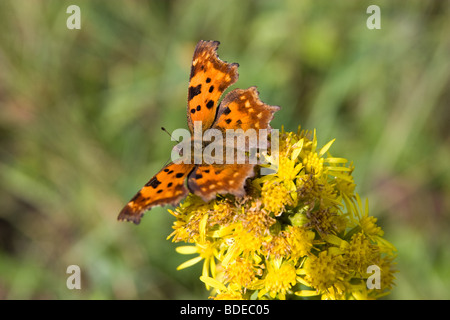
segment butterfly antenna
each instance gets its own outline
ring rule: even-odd
[[[170,132],[167,131],[169,130],[167,130],[163,127],[161,127],[161,130],[165,132],[170,136],[172,141],[177,141],[175,142],[180,143],[179,141],[174,139]]]

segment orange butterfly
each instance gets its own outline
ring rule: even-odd
[[[251,87],[245,90],[236,89],[228,93],[218,106],[218,102],[224,91],[238,79],[237,63],[227,63],[219,59],[216,52],[219,45],[219,41],[201,41],[196,45],[191,68],[188,94],[187,117],[189,129],[192,135],[194,131],[194,122],[201,121],[203,132],[208,129],[217,129],[224,133],[228,129],[256,130],[269,129],[273,114],[281,108],[277,106],[270,106],[262,102],[259,98],[256,87]],[[217,194],[231,194],[238,197],[245,196],[244,184],[247,178],[254,176],[254,164],[247,163],[241,164],[236,163],[226,164],[196,164],[192,163],[184,163],[172,162],[168,164],[149,181],[128,203],[119,214],[118,220],[126,220],[139,224],[143,213],[157,205],[176,205],[190,192],[196,194],[206,202],[215,198]]]

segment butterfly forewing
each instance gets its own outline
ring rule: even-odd
[[[176,205],[188,194],[188,190],[185,185],[187,175],[191,172],[194,167],[192,164],[181,164],[170,163],[154,176],[128,203],[122,210],[118,216],[118,220],[127,220],[139,224],[141,218],[144,212],[155,206],[170,204]]]
[[[219,44],[217,41],[200,41],[196,46],[192,62],[188,92],[188,102],[187,111],[188,125],[192,134],[195,121],[202,121],[202,132],[210,128],[213,123],[216,116],[218,101],[225,90],[231,85],[237,81],[238,77],[238,71],[237,73],[238,64],[225,62],[219,59],[216,51]]]
[[[236,89],[228,93],[222,101],[219,107],[217,118],[212,128],[217,128],[223,131],[227,129],[242,129],[245,131],[249,129],[253,129],[257,131],[260,129],[270,129],[270,122],[273,118],[273,114],[280,109],[278,106],[271,106],[264,103],[259,99],[259,94],[255,86],[244,90],[240,89]]]

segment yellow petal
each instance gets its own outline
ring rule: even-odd
[[[335,173],[331,174],[335,177],[341,180],[345,180],[344,181],[353,183],[354,182],[353,177],[347,174],[343,174],[336,172]]]
[[[315,296],[319,294],[316,290],[301,290],[296,292],[295,291],[295,295],[297,295],[303,297],[308,297]]]
[[[208,271],[209,261],[210,258],[205,258],[205,260],[203,264],[202,272],[202,276],[207,276],[209,275]],[[209,291],[209,288],[208,289]]]
[[[216,266],[215,259],[212,257],[210,260],[210,269],[212,277],[216,278]]]
[[[351,171],[351,169],[347,167],[332,166],[328,166],[327,169],[330,171],[341,171],[346,172]]]
[[[199,224],[199,229],[200,241],[201,243],[205,243],[206,241],[206,226],[208,219],[208,214],[204,214],[204,215],[201,220]]]
[[[231,225],[223,227],[220,227],[220,229],[213,232],[212,235],[213,238],[220,238],[225,237],[231,234],[234,229],[236,228],[236,224],[231,224]]]
[[[303,167],[303,165],[301,162],[295,166],[294,169],[294,174],[297,175]]]
[[[172,210],[168,209],[168,212],[174,216],[177,217],[177,213],[176,215]]]
[[[311,149],[311,153],[314,153],[317,147],[316,129],[314,129],[312,145]]]
[[[331,244],[333,244],[337,246],[341,246],[341,245],[344,240],[334,235],[330,234],[323,239],[327,242]]]
[[[177,267],[177,270],[180,270],[191,266],[197,263],[203,259],[201,256],[198,256],[198,257],[191,259],[183,263]]]
[[[329,142],[323,147],[321,149],[319,152],[319,157],[320,157],[325,154],[334,142],[337,139],[334,139]]]
[[[303,138],[296,143],[293,146],[294,149],[291,156],[291,160],[295,161],[301,152],[303,147],[304,138],[303,140]]]
[[[309,283],[301,277],[298,277],[296,278],[297,282],[298,282],[306,286],[311,287],[311,284]],[[307,272],[303,273],[306,274],[306,273]],[[298,271],[297,274],[299,273]]]
[[[200,276],[200,280],[206,284],[218,290],[222,291],[222,292],[227,290],[224,284],[213,278],[205,276]]]
[[[235,257],[238,253],[238,249],[236,245],[232,245],[229,249],[224,258],[222,262],[222,266],[225,267],[231,262],[231,260],[235,258]]]
[[[180,246],[175,249],[175,251],[181,254],[191,254],[198,253],[198,250],[196,246]]]
[[[329,157],[325,159],[326,162],[331,163],[346,163],[349,161],[345,158]]]
[[[339,248],[335,247],[331,247],[329,248],[328,249],[328,254],[333,255],[331,256],[341,255],[345,252]]]

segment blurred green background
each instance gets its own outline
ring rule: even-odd
[[[220,41],[219,54],[223,60],[240,63],[240,79],[232,88],[257,85],[263,102],[283,107],[272,122],[273,127],[296,131],[298,125],[310,130],[316,128],[320,146],[337,137],[330,153],[354,161],[357,191],[363,198],[369,198],[371,214],[377,217],[387,239],[398,248],[396,286],[386,299],[450,299],[450,108],[450,1],[236,1],[59,1],[1,0],[0,8],[0,299],[205,299],[210,295],[199,280],[201,264],[176,272],[176,267],[191,257],[177,254],[174,249],[179,245],[167,240],[174,218],[163,208],[157,208],[146,214],[140,226],[115,221],[124,204],[169,160],[172,141],[161,129],[187,128],[185,110],[190,66],[194,47],[199,39]],[[82,290],[68,290],[66,268],[72,264],[81,266]],[[66,8],[73,3],[81,8],[81,30],[68,30]],[[366,8],[373,3],[381,8],[381,30],[368,30]]]

